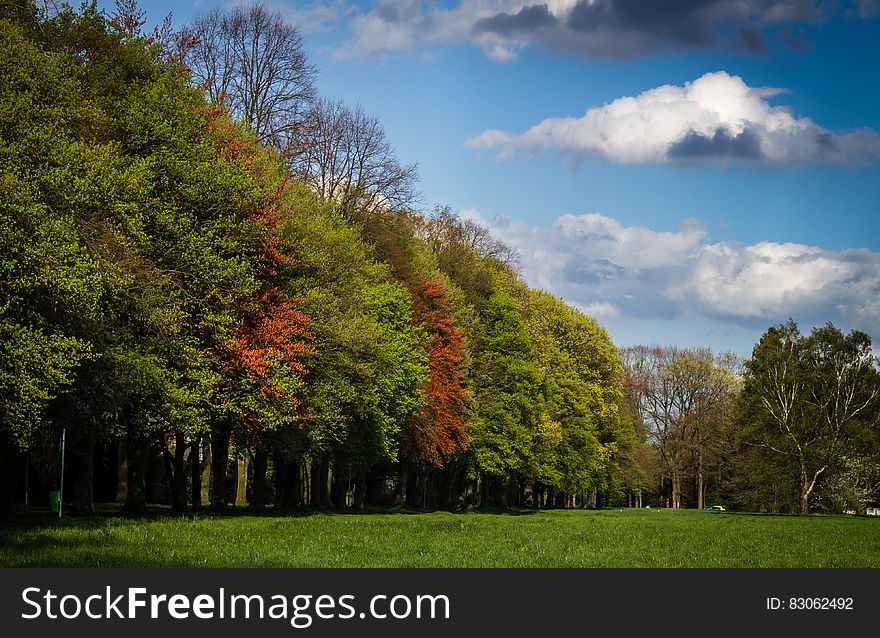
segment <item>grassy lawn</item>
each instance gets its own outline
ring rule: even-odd
[[[305,514],[292,516],[160,517],[144,521],[105,517],[89,520],[69,518],[59,522],[46,519],[0,523],[0,566],[203,567],[880,567],[880,520],[854,517],[799,517],[661,510],[566,511],[475,513],[471,514],[383,512],[364,514]]]

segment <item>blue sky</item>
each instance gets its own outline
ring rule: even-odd
[[[764,329],[793,315],[805,328],[831,320],[844,329],[859,328],[880,339],[880,57],[880,2],[873,0],[829,3],[806,0],[681,0],[665,3],[631,0],[390,0],[374,2],[272,0],[269,4],[300,25],[308,54],[319,69],[318,92],[360,105],[381,119],[402,160],[418,162],[425,208],[443,203],[487,225],[522,254],[522,274],[531,285],[546,288],[596,316],[621,346],[643,342],[710,346],[747,355]],[[153,22],[173,9],[176,26],[221,2],[205,0],[189,7],[161,1],[141,3]]]

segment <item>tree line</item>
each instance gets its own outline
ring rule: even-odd
[[[861,513],[880,502],[880,380],[869,336],[857,330],[846,334],[830,323],[803,335],[795,321],[768,328],[747,361],[729,354],[717,355],[706,349],[685,349],[640,346],[624,349],[624,384],[628,413],[635,416],[641,442],[625,465],[632,485],[649,487],[657,503],[672,507],[692,506],[703,508],[709,494],[714,500],[743,510],[804,513],[812,511]]]
[[[147,502],[164,502],[177,511],[248,506],[361,508],[374,503],[457,509],[483,506],[568,507],[652,504],[701,507],[714,498],[749,509],[807,511],[812,503],[827,510],[859,508],[877,496],[877,380],[867,336],[827,327],[803,338],[793,323],[768,330],[749,362],[703,350],[640,346],[619,351],[599,323],[549,293],[529,288],[516,271],[516,253],[480,226],[443,207],[420,211],[416,166],[399,160],[378,119],[355,107],[319,95],[299,30],[263,4],[213,10],[175,32],[169,19],[150,33],[135,0],[120,0],[109,17],[92,5],[42,10],[29,0],[11,0],[0,7],[0,270],[0,510],[23,498],[25,475],[34,494],[57,487],[59,432],[66,432],[66,499],[74,512],[93,514],[96,502],[119,500],[132,515],[145,512]]]
[[[257,511],[269,504],[353,507],[384,503],[451,507],[579,503],[612,489],[629,430],[620,415],[619,355],[603,327],[558,299],[527,287],[516,272],[513,252],[480,227],[441,207],[426,215],[416,210],[415,167],[399,162],[378,120],[359,109],[318,97],[297,30],[261,4],[208,14],[175,34],[168,25],[144,34],[145,17],[133,2],[120,2],[111,17],[90,6],[44,14],[25,1],[5,5],[2,26],[2,280],[0,397],[7,505],[28,467],[34,491],[53,487],[59,431],[66,432],[68,497],[75,512],[91,513],[97,500],[123,500],[127,512],[143,512],[148,501],[165,501],[177,511],[246,503]]]

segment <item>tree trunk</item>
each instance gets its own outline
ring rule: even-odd
[[[174,488],[172,492],[174,498],[173,509],[177,512],[185,512],[188,510],[187,503],[186,486],[187,472],[187,452],[188,446],[186,442],[186,438],[183,433],[175,432],[174,471]]]
[[[426,509],[427,503],[427,495],[428,475],[428,471],[422,471],[419,476],[418,481],[419,500],[418,507],[421,509]]]
[[[73,495],[73,513],[80,515],[91,515],[95,514],[94,493],[94,456],[95,434],[94,429],[89,427],[83,438],[78,443],[74,454],[76,471]]]
[[[236,445],[236,459],[237,463],[236,480],[236,491],[234,503],[236,507],[247,507],[248,464],[249,465],[248,453],[246,449],[239,449]]]
[[[274,508],[278,509],[286,506],[288,498],[287,492],[288,486],[288,481],[287,474],[289,470],[288,464],[279,453],[275,452],[272,457],[273,461],[275,492]],[[257,473],[255,467],[255,483]]]
[[[250,505],[250,509],[257,511],[261,511],[265,509],[266,501],[266,477],[269,455],[268,449],[257,449],[254,454],[253,471],[253,480],[252,497]]]
[[[323,508],[333,507],[334,503],[332,501],[330,491],[330,482],[332,478],[332,472],[330,464],[328,461],[323,461],[320,466],[319,479],[319,483],[321,494],[321,504]]]
[[[347,509],[348,505],[347,498],[350,485],[350,472],[347,471],[343,472],[341,468],[337,473],[335,467],[332,472],[332,478],[331,489],[332,501],[335,506],[340,509]]]
[[[174,440],[174,447],[173,452],[166,447],[162,450],[162,454],[170,490],[172,510],[179,513],[187,512],[186,478],[187,474],[187,457],[186,453],[187,447],[185,436],[181,433],[175,431]]]
[[[306,502],[307,498],[304,498],[303,491],[303,486],[302,473],[305,467],[305,463],[300,463],[297,461],[286,461],[282,460],[280,466],[276,465],[276,474],[278,475],[276,484],[281,486],[283,493],[280,498],[276,496],[276,503],[286,508],[294,508]]]
[[[144,439],[129,439],[128,446],[128,486],[125,504],[122,510],[123,514],[129,516],[142,516],[147,513],[146,500],[146,473],[149,454],[149,442]]]
[[[311,462],[307,462],[304,460],[300,464],[301,466],[302,488],[303,506],[310,507],[312,502],[313,488],[312,484],[313,480],[313,469]]]
[[[801,472],[802,476],[801,501],[800,506],[800,515],[804,516],[809,513],[809,498],[813,490],[820,475],[825,471],[826,467],[823,467],[816,471],[811,480],[808,477],[805,464],[802,460]]]
[[[307,484],[305,475],[306,469],[305,463],[294,461],[290,463],[288,472],[289,476],[290,495],[286,500],[290,507],[298,507],[305,503],[305,496],[303,486]]]
[[[481,475],[480,488],[480,494],[481,492],[479,507],[482,508],[488,507],[492,505],[491,498],[491,485],[490,487],[491,480],[486,474]]]
[[[703,469],[702,454],[698,455],[697,474],[697,510],[703,510],[704,506],[704,482]]]
[[[211,465],[212,471],[211,494],[211,508],[216,511],[225,511],[227,507],[227,469],[229,453],[230,437],[229,432],[213,432],[211,438]]]
[[[192,510],[196,511],[201,510],[202,505],[201,464],[201,458],[202,441],[201,437],[196,437],[191,444],[190,456],[191,478],[192,476],[191,489]]]
[[[680,494],[681,490],[680,477],[677,470],[673,472],[672,479],[672,498],[671,507],[674,509],[680,509]]]
[[[366,473],[362,471],[358,473],[356,478],[354,500],[354,505],[357,510],[362,511],[365,509],[366,488]]]
[[[407,503],[407,496],[409,477],[409,472],[408,463],[404,460],[402,460],[399,465],[397,492],[395,499],[395,505],[406,507]]]
[[[0,431],[0,468],[3,468],[0,472],[0,516],[12,516],[14,512],[14,476],[12,468],[16,467],[16,445]]]
[[[508,505],[508,485],[506,479],[496,481],[494,487],[494,501],[495,505],[501,508],[506,508]]]
[[[321,506],[322,496],[320,475],[321,473],[321,462],[316,459],[312,459],[309,464],[310,484],[310,507],[319,509]]]
[[[206,503],[210,503],[210,494],[212,471],[212,455],[210,442],[206,443],[202,439],[202,448],[204,455],[201,465],[202,466],[200,482],[201,484],[201,493],[200,500],[202,504]]]
[[[117,479],[116,496],[115,501],[119,503],[123,503],[127,500],[128,480],[128,442],[127,438],[121,438],[117,444]]]

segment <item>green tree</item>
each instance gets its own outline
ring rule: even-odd
[[[846,335],[831,324],[813,330],[809,336],[803,336],[795,322],[791,321],[768,329],[754,349],[751,359],[745,363],[744,398],[744,429],[741,435],[745,441],[764,448],[777,457],[785,457],[777,468],[793,467],[797,473],[798,507],[801,514],[809,513],[811,496],[820,480],[840,471],[841,460],[858,453],[860,444],[876,431],[877,403],[880,396],[880,378],[874,366],[870,339],[865,333],[854,331]]]
[[[542,396],[533,343],[515,299],[505,291],[495,290],[478,310],[483,331],[473,373],[474,402],[473,421],[469,434],[476,466],[482,476],[485,496],[495,493],[495,499],[503,504],[506,491],[504,483],[508,477],[519,476],[527,471],[533,452],[534,437],[540,422]]]
[[[412,298],[403,287],[390,281],[390,269],[378,259],[374,249],[326,204],[316,199],[302,184],[291,187],[287,206],[296,211],[287,221],[283,232],[297,258],[296,269],[287,284],[289,292],[305,297],[305,311],[313,317],[316,353],[306,361],[311,373],[305,400],[312,413],[308,450],[313,466],[313,488],[326,473],[326,461],[331,461],[339,477],[351,475],[360,479],[372,466],[397,460],[400,429],[407,417],[418,411],[424,401],[423,385],[427,379],[427,359],[424,334],[412,323]],[[312,501],[326,500],[326,494],[315,493]]]

